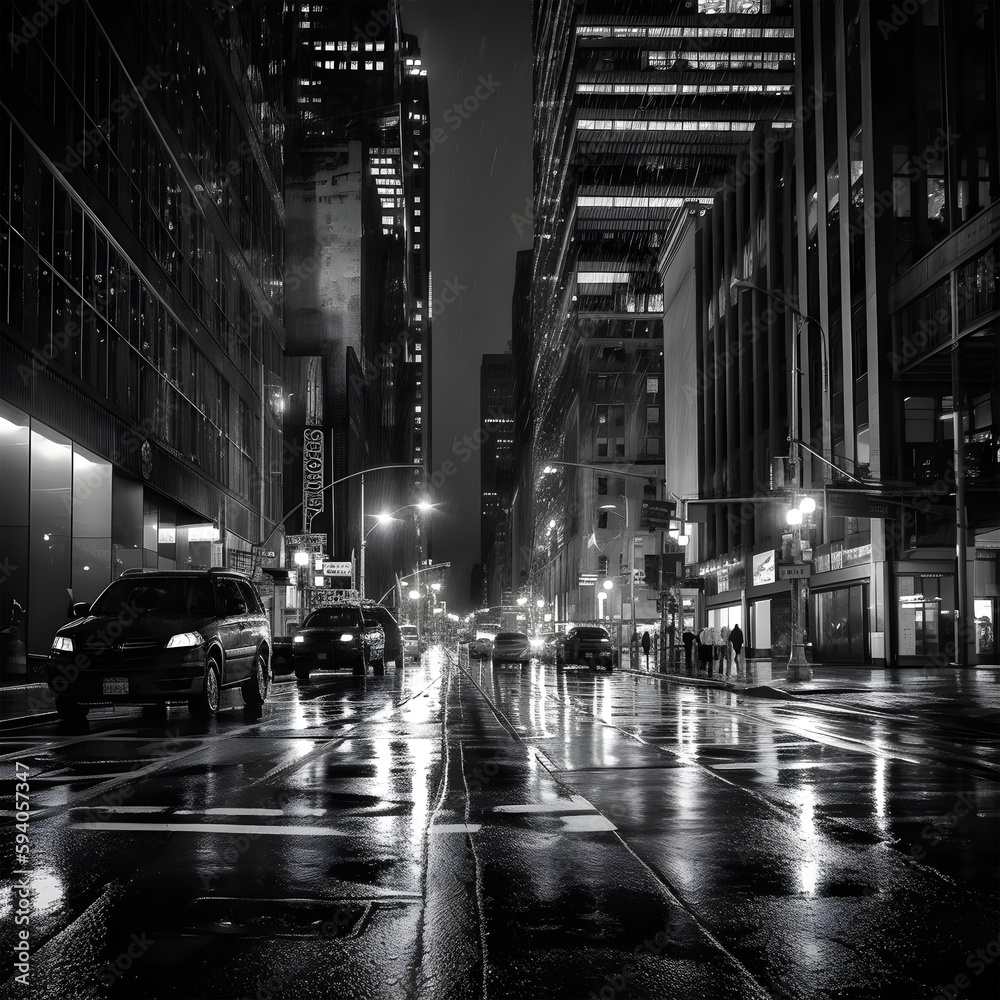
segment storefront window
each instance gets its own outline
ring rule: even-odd
[[[860,584],[853,586],[812,594],[811,636],[813,644],[814,659],[819,662],[845,662],[862,663],[868,660],[866,640],[867,636],[864,586]]]
[[[974,604],[975,628],[975,650],[978,655],[990,655],[996,652],[995,630],[996,626],[994,606],[995,601],[986,599],[975,599]]]
[[[55,630],[66,622],[69,599],[67,584],[71,577],[71,558],[70,535],[73,498],[72,475],[72,447],[69,439],[33,420],[31,433],[30,496],[30,570],[28,604],[28,653],[43,653],[48,650]]]
[[[945,663],[954,659],[955,652],[954,631],[955,612],[954,577],[950,575],[927,576],[901,575],[899,579],[898,644],[900,657],[920,656],[934,663]]]

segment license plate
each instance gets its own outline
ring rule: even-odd
[[[129,684],[127,678],[104,678],[102,684],[103,694],[108,695],[125,695],[129,694]]]
[[[325,652],[321,652],[317,653],[317,659],[320,660],[326,660],[327,658],[327,653]]]

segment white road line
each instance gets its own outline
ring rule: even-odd
[[[76,806],[71,808],[71,812],[122,814],[163,814],[170,813],[177,816],[283,816],[287,817],[324,816],[328,810],[309,807],[286,811],[279,808],[251,808],[227,807],[209,808],[201,810],[177,809],[167,805],[98,806]]]
[[[614,832],[618,828],[608,819],[600,813],[594,815],[586,814],[565,815],[560,817],[563,827],[561,832],[570,833],[601,832]]]
[[[98,781],[126,776],[138,773],[133,771],[124,772],[108,772],[91,775],[84,774],[66,773],[55,776],[49,775],[32,777],[28,779],[33,783],[46,783],[69,784],[85,781]]]
[[[209,823],[160,823],[94,822],[92,823],[73,823],[72,828],[79,830],[114,832],[188,833],[276,835],[330,837],[344,837],[352,835],[343,831],[323,827],[254,825]]]
[[[320,816],[325,815],[327,811],[322,808],[305,808],[289,811],[278,808],[252,808],[230,807],[217,807],[201,810],[193,810],[179,809],[175,810],[174,815],[210,815],[214,816],[221,815],[274,816]]]
[[[429,828],[429,832],[434,834],[441,833],[477,833],[481,828],[481,824],[472,824],[458,823],[456,824],[432,824]]]
[[[495,813],[516,814],[543,813],[554,814],[587,811],[597,812],[597,808],[582,796],[573,796],[569,801],[561,800],[545,803],[505,805],[492,807],[491,811]]]
[[[92,813],[96,812],[120,814],[145,814],[149,813],[158,814],[168,813],[172,807],[166,806],[141,805],[127,806],[106,806],[96,805],[94,806],[77,806],[71,807],[70,812],[81,812]]]

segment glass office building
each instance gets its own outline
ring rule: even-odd
[[[223,9],[197,3],[59,4],[43,17],[37,4],[5,3],[3,33],[11,41],[11,56],[3,62],[0,158],[0,436],[0,550],[5,568],[0,584],[0,606],[6,631],[4,672],[23,671],[23,654],[44,654],[71,600],[90,600],[123,569],[136,566],[175,568],[226,565],[249,569],[252,548],[280,518],[283,205],[282,201],[281,8],[252,1]]]

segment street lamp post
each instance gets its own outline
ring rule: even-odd
[[[789,461],[792,467],[793,487],[800,490],[802,486],[802,443],[800,439],[800,396],[799,337],[808,322],[814,323],[821,335],[822,383],[823,462],[836,470],[831,460],[829,405],[829,346],[826,332],[820,322],[797,309],[780,293],[757,285],[744,279],[737,279],[732,282],[731,288],[753,290],[779,303],[794,315],[796,322],[792,337],[790,438]],[[805,628],[805,579],[797,574],[804,564],[801,557],[801,526],[804,509],[794,508],[786,515],[793,533],[793,574],[790,580],[790,596],[792,607],[792,629],[789,659],[786,668],[786,679],[791,681],[812,679],[812,668],[806,661],[804,636]]]
[[[634,544],[630,532],[628,512],[629,508],[628,495],[621,497],[625,511],[624,515],[618,511],[616,505],[602,505],[599,509],[611,512],[624,519],[625,544],[627,548],[627,556],[628,588],[630,607],[631,629],[632,636],[636,633],[635,616],[634,577]],[[623,644],[619,634],[619,662],[621,662]],[[624,609],[620,605],[620,624],[624,622]]]
[[[359,559],[359,594],[362,600],[365,596],[365,557],[367,538],[375,528],[382,526],[395,519],[395,515],[405,509],[415,508],[424,511],[432,509],[437,505],[426,501],[421,501],[417,503],[404,505],[390,512],[381,512],[376,515],[367,515],[377,517],[377,523],[365,532],[362,518],[362,530]],[[362,475],[361,480],[361,498],[363,511],[364,493],[363,489],[364,479]]]

